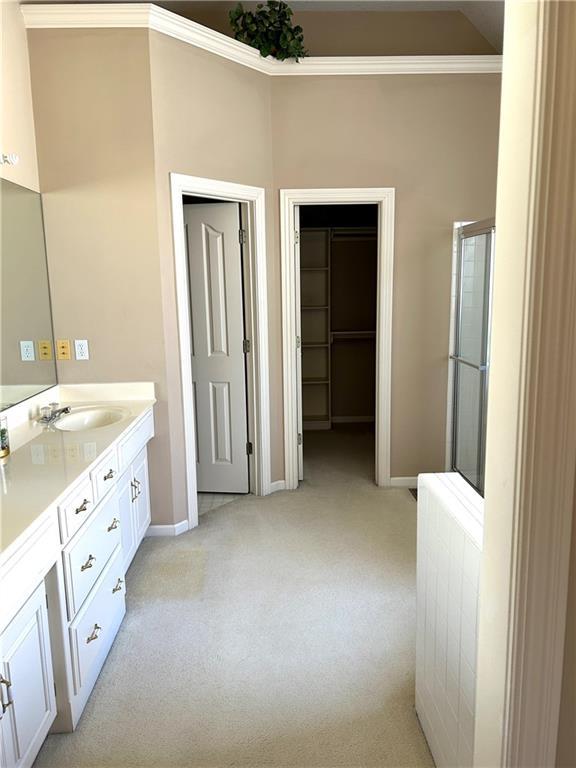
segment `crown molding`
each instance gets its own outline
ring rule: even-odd
[[[373,56],[351,57],[308,57],[298,62],[292,60],[282,61],[262,57],[256,49],[197,23],[150,3],[67,3],[63,4],[25,4],[21,6],[26,28],[35,29],[141,28],[153,30],[270,76],[284,76],[420,74],[484,74],[501,73],[502,57],[498,55],[448,56]]]

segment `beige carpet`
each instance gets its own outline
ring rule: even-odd
[[[370,435],[365,431],[306,434],[306,480],[297,492],[283,492],[264,499],[246,496],[203,517],[199,529],[174,539],[146,539],[128,573],[128,614],[75,734],[49,736],[37,760],[36,768],[221,768],[227,766],[317,768],[376,766],[433,766],[413,708],[415,623],[415,502],[406,489],[382,490],[372,485],[373,449]]]

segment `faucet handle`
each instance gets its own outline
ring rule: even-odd
[[[51,412],[53,412],[59,407],[59,403],[57,402],[53,402],[49,404],[49,406],[51,410]]]

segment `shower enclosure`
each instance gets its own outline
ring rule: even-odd
[[[489,347],[492,285],[492,267],[494,251],[494,219],[473,223],[459,228],[456,233],[455,286],[452,362],[452,410],[451,469],[460,473],[483,496],[484,479],[486,420],[489,368]]]

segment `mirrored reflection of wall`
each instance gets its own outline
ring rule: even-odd
[[[5,408],[55,384],[56,378],[52,324],[41,200],[40,194],[0,178],[0,409]],[[34,350],[34,361],[22,361],[20,341],[32,341]],[[40,359],[38,341],[50,341],[51,359]]]

